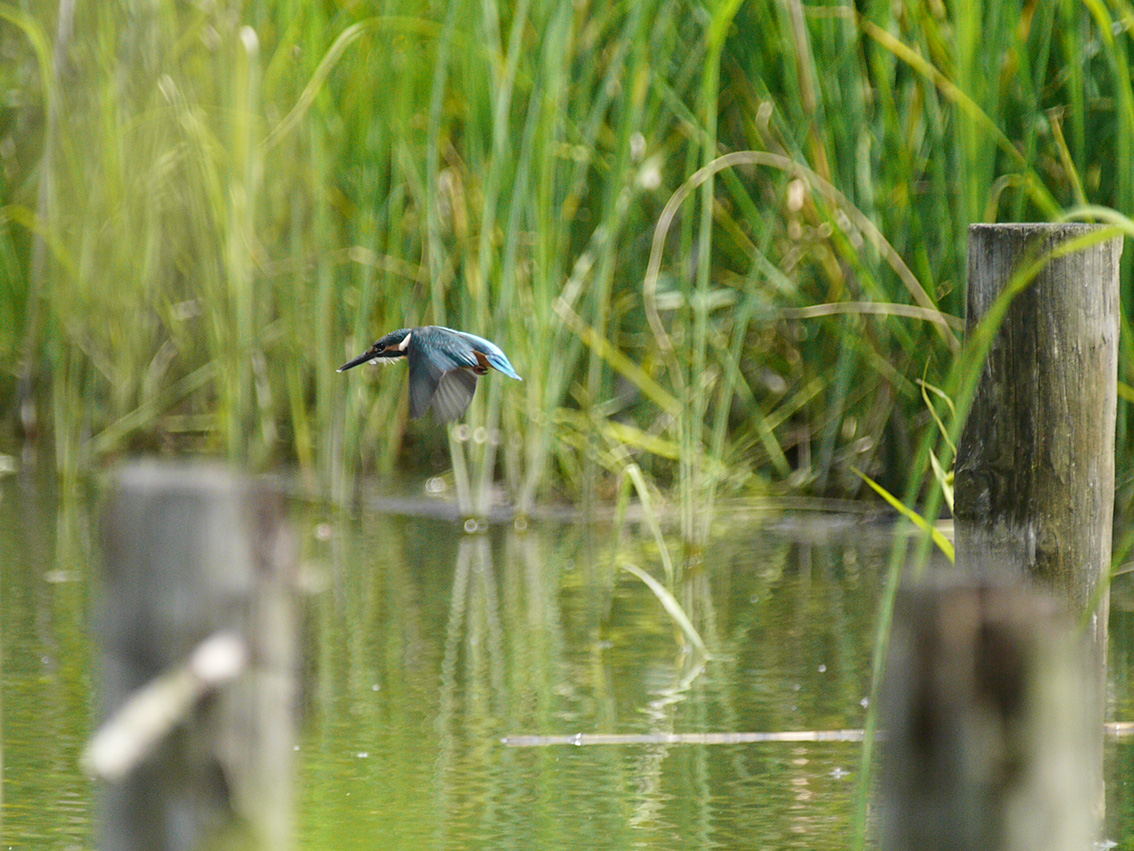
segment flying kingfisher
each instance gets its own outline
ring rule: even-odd
[[[477,377],[486,373],[491,367],[516,380],[522,380],[503,351],[490,341],[475,335],[439,326],[425,326],[409,329],[400,329],[384,336],[372,345],[362,354],[339,367],[337,371],[342,372],[364,363],[388,363],[400,358],[409,359],[410,417],[418,419],[432,406],[436,420],[447,422],[458,418],[468,409],[477,385]]]

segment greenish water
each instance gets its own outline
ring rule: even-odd
[[[680,649],[674,627],[641,581],[613,570],[614,534],[611,526],[536,522],[523,533],[504,526],[469,536],[447,521],[351,513],[298,503],[292,509],[304,566],[305,719],[298,745],[297,808],[299,849],[846,848],[860,761],[856,743],[510,747],[504,737],[842,729],[862,727],[875,613],[890,542],[882,530],[852,523],[740,522],[719,536],[681,598],[714,654],[702,669]],[[97,494],[61,502],[40,480],[11,475],[0,480],[0,612],[2,616],[3,848],[90,848],[93,788],[77,770],[77,755],[90,731],[93,701],[88,616],[96,587]],[[1118,718],[1130,718],[1129,649],[1134,643],[1124,587],[1118,587],[1113,605],[1112,689]],[[1131,835],[1131,747],[1108,745],[1109,835],[1121,841]],[[648,565],[649,547],[632,534],[622,544]]]

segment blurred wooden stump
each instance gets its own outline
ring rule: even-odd
[[[88,772],[105,780],[99,794],[99,848],[104,849],[184,849],[209,847],[285,850],[292,846],[292,763],[296,729],[297,689],[296,611],[293,596],[297,554],[285,522],[283,496],[221,467],[150,463],[131,464],[118,474],[104,516],[105,573],[96,627],[101,647],[101,712],[104,723],[83,757]]]
[[[1086,641],[1062,605],[1041,593],[1021,586],[960,585],[903,589],[898,598],[887,673],[882,770],[882,845],[888,851],[964,849],[975,851],[1080,851],[1091,847],[1098,824],[1093,741],[1101,735],[1083,701],[1090,702],[1092,675],[1087,666]]]

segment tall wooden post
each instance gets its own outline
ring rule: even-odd
[[[956,453],[954,509],[957,565],[975,574],[999,579],[1030,577],[1070,604],[1072,613],[1089,617],[1093,642],[1104,660],[1107,631],[1108,597],[1099,587],[1110,565],[1113,509],[1119,301],[1118,278],[1122,239],[1118,237],[1048,260],[1034,280],[1015,297],[993,343]],[[1016,273],[1072,239],[1090,234],[1101,226],[1082,224],[984,224],[970,226],[967,331],[970,335]]]
[[[1103,814],[1102,747],[1108,601],[1104,580],[1111,558],[1118,330],[1118,263],[1123,243],[1119,237],[1068,252],[1066,242],[1095,233],[1098,226],[1077,224],[974,225],[970,229],[967,329],[970,339],[1009,285],[1016,293],[993,340],[956,453],[954,510],[957,572],[944,584],[905,588],[896,606],[886,688],[883,828],[886,851],[962,849],[1008,851],[1072,851],[1092,844]],[[1028,286],[1015,290],[1018,272],[1041,269]]]

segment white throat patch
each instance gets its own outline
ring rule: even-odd
[[[407,350],[412,338],[412,333],[409,333],[400,344],[396,347],[398,350],[403,352]]]

